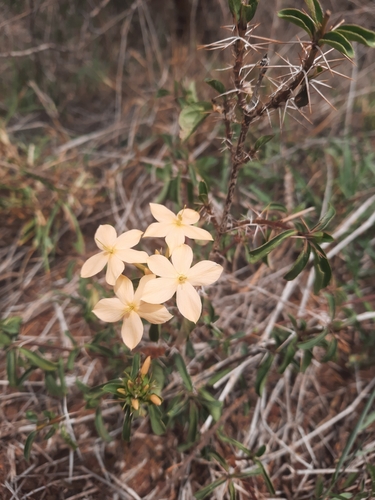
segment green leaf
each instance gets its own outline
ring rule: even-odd
[[[95,415],[95,426],[97,431],[99,435],[103,440],[103,441],[108,442],[112,441],[112,438],[105,427],[100,407],[99,406],[96,410]]]
[[[237,500],[237,497],[235,488],[232,480],[228,480],[228,484],[229,498],[231,500]]]
[[[318,244],[314,243],[313,251],[315,259],[314,260],[315,277],[314,288],[314,293],[317,295],[321,289],[325,288],[329,283],[332,276],[332,272],[328,261],[323,250],[319,246]]]
[[[226,482],[226,477],[221,477],[202,489],[195,493],[194,496],[197,500],[202,500],[205,498],[214,491],[217,487]]]
[[[17,387],[18,384],[17,381],[16,367],[17,363],[17,355],[15,350],[13,349],[9,349],[6,355],[7,375],[9,383],[11,387]]]
[[[272,366],[273,360],[274,360],[274,356],[269,353],[263,358],[262,363],[261,363],[257,370],[257,372],[255,384],[256,393],[260,396],[262,395],[263,389],[265,385],[268,374]]]
[[[330,46],[337,50],[341,53],[345,55],[350,58],[353,58],[355,54],[352,46],[345,36],[337,31],[332,31],[326,33],[319,41],[319,47],[325,44]]]
[[[187,369],[184,361],[182,357],[178,352],[174,357],[175,364],[179,372],[185,386],[188,391],[191,392],[193,391],[193,385],[190,377],[187,371]]]
[[[70,434],[69,434],[64,425],[63,424],[60,428],[60,434],[62,438],[65,442],[70,448],[75,451],[78,447],[78,445],[74,440]]]
[[[0,321],[0,331],[1,331],[12,336],[18,335],[22,322],[22,318],[19,316],[13,316]]]
[[[249,252],[248,257],[250,263],[254,263],[260,260],[271,252],[275,248],[281,244],[283,240],[295,235],[299,232],[293,229],[289,230],[285,231],[267,242],[253,251]]]
[[[274,495],[275,494],[275,490],[272,482],[270,477],[268,476],[267,472],[264,467],[261,461],[256,459],[254,459],[254,463],[260,468],[261,472],[261,473],[266,484],[266,486],[269,492],[270,493]]]
[[[27,410],[25,414],[25,417],[31,422],[36,424],[38,421],[38,417],[36,413],[30,410]]]
[[[274,138],[274,135],[264,135],[257,139],[257,140],[254,146],[254,150],[257,151],[263,146]]]
[[[302,250],[292,267],[284,277],[284,279],[289,281],[293,280],[301,273],[308,263],[311,251],[311,246],[305,241],[303,250]]]
[[[24,450],[24,456],[27,462],[30,460],[30,454],[32,445],[37,435],[38,431],[34,430],[36,431],[32,431],[28,436],[25,443]]]
[[[336,481],[342,467],[361,429],[361,427],[365,419],[367,414],[372,407],[375,399],[375,388],[369,397],[363,410],[358,420],[347,441],[344,449],[337,464],[335,472],[332,478],[332,481]]]
[[[196,403],[192,400],[190,400],[189,407],[188,433],[187,436],[187,443],[194,443],[196,439],[197,435],[198,424],[199,418],[199,414],[198,409]]]
[[[67,370],[72,371],[74,368],[76,358],[78,355],[80,351],[80,349],[78,348],[74,348],[70,353],[67,360],[67,365],[66,363]]]
[[[201,404],[208,410],[214,421],[218,421],[222,413],[223,403],[214,398],[210,393],[203,388],[199,390]]]
[[[338,343],[336,339],[337,338],[333,338],[331,342],[328,345],[328,347],[325,354],[321,360],[321,363],[325,363],[331,360],[335,357],[337,350]]]
[[[307,5],[311,15],[315,22],[321,25],[324,17],[323,10],[318,0],[304,0]]]
[[[162,420],[162,415],[161,411],[159,407],[152,404],[148,406],[148,411],[150,419],[151,425],[153,431],[155,435],[160,435],[164,434],[166,429],[163,421]]]
[[[245,20],[246,23],[248,23],[252,20],[255,15],[258,5],[258,0],[250,0],[248,5],[242,4],[241,9],[240,17]]]
[[[162,88],[158,90],[156,94],[156,98],[161,98],[167,96],[171,94],[167,89]]]
[[[57,425],[53,425],[46,434],[43,439],[46,440],[50,439],[56,432],[56,431],[58,427]]]
[[[149,337],[152,342],[158,342],[158,341],[160,337],[160,332],[161,328],[160,324],[151,324],[149,330]]]
[[[109,393],[115,395],[119,395],[118,390],[119,389],[124,387],[124,383],[121,381],[116,381],[114,382],[110,382],[106,384],[102,387],[102,392],[107,393]]]
[[[204,81],[220,94],[224,94],[226,91],[224,84],[218,80],[206,78]]]
[[[321,333],[313,338],[303,342],[297,344],[297,348],[304,350],[309,350],[320,343],[324,339],[328,332],[328,330],[324,329]]]
[[[278,370],[279,373],[282,374],[293,360],[295,354],[297,350],[295,343],[295,341],[292,341],[287,347],[283,361]]]
[[[306,370],[310,365],[313,358],[313,355],[312,350],[305,350],[302,357],[301,366],[301,372],[304,373],[305,373]]]
[[[231,14],[232,14],[236,21],[236,23],[239,18],[240,11],[241,5],[241,0],[228,0],[228,3]]]
[[[331,204],[329,204],[327,212],[325,214],[313,228],[312,230],[313,232],[318,231],[323,231],[329,224],[336,214],[335,210]]]
[[[64,390],[64,388],[57,384],[55,376],[56,375],[50,372],[45,373],[45,385],[49,393],[53,396],[60,398],[64,396],[65,395]]]
[[[278,17],[286,20],[298,26],[308,33],[312,39],[315,32],[315,24],[312,18],[303,12],[297,9],[291,8],[287,8],[289,9],[284,9],[278,12]]]
[[[133,380],[137,377],[140,370],[140,354],[138,353],[136,353],[133,358],[132,362],[131,373],[131,377]]]
[[[203,180],[199,182],[199,188],[198,186],[199,192],[199,197],[203,204],[207,205],[209,201],[208,196],[208,187],[205,181]]]
[[[127,405],[125,409],[124,415],[124,419],[122,431],[122,439],[127,442],[131,441],[130,440],[131,432],[131,426],[133,415],[129,406]]]
[[[182,110],[179,117],[180,133],[180,137],[182,141],[186,141],[198,127],[209,115],[212,110],[212,103],[204,101],[186,105]]]
[[[19,352],[25,356],[32,364],[40,368],[45,371],[53,371],[57,370],[57,364],[48,360],[29,350],[22,347],[20,347]]]
[[[336,31],[343,35],[348,40],[355,41],[373,48],[375,47],[375,31],[369,30],[357,25],[347,25],[343,25],[333,31],[337,32]]]

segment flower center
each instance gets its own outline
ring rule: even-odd
[[[182,220],[182,214],[178,214],[176,220],[176,224],[177,226],[181,226],[183,225]]]
[[[187,280],[187,276],[183,275],[179,275],[178,278],[178,284],[184,284]]]
[[[136,312],[137,308],[136,309],[136,304],[132,303],[128,304],[127,305],[125,308],[125,314],[129,314],[134,311]]]

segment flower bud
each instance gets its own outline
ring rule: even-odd
[[[132,399],[131,402],[133,409],[137,411],[139,408],[139,400],[137,399]]]
[[[119,393],[125,395],[126,393],[125,389],[123,388],[118,388],[117,391]]]
[[[141,368],[140,373],[143,377],[148,373],[150,367],[151,361],[151,356],[148,356],[145,360]]]
[[[155,394],[151,394],[151,397],[150,395],[149,399],[154,405],[159,406],[161,405],[162,401],[160,397]]]

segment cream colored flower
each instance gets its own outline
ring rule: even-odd
[[[88,259],[84,264],[81,270],[81,277],[86,278],[90,277],[100,272],[107,263],[106,280],[109,285],[115,285],[117,279],[122,273],[125,267],[124,263],[146,263],[148,256],[146,252],[131,249],[140,241],[142,235],[142,231],[134,229],[121,234],[118,238],[115,228],[108,224],[100,225],[95,234],[95,241],[97,245],[102,251]]]
[[[207,231],[201,228],[193,226],[198,221],[200,217],[199,213],[191,209],[185,208],[176,215],[164,206],[159,204],[150,203],[150,209],[153,216],[158,222],[151,224],[144,233],[143,237],[164,237],[171,253],[179,246],[185,242],[185,237],[200,240],[213,240],[211,234]]]
[[[184,244],[175,249],[171,257],[172,262],[162,255],[154,255],[150,257],[147,262],[149,269],[160,278],[147,282],[141,299],[151,303],[158,303],[168,301],[176,292],[176,300],[177,306],[182,315],[192,322],[197,322],[201,314],[202,306],[198,293],[193,286],[200,286],[209,285],[218,280],[223,270],[222,266],[212,261],[205,260],[198,263],[190,268],[193,258],[193,253],[190,247]]]
[[[119,277],[114,288],[117,298],[108,298],[100,300],[93,309],[93,313],[100,319],[107,322],[116,322],[123,319],[121,332],[123,341],[129,349],[133,349],[141,340],[143,333],[143,325],[141,319],[142,318],[153,324],[160,324],[164,323],[173,317],[164,306],[154,303],[150,304],[141,300],[145,285],[149,282],[155,280],[155,275],[150,274],[142,277],[135,293],[131,280],[123,275]]]

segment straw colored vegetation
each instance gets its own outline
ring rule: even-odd
[[[232,17],[226,1],[97,0],[3,0],[0,13],[0,499],[94,499],[272,499],[375,498],[375,135],[375,51],[356,42],[352,61],[333,49],[319,83],[311,78],[307,105],[280,106],[251,123],[247,137],[248,157],[235,155],[233,145],[243,129],[240,111],[248,110],[256,96],[265,101],[289,71],[291,76],[305,56],[300,40],[309,41],[304,30],[277,17],[276,11],[288,7],[307,9],[303,0],[287,2],[261,0],[253,21],[255,50],[247,50],[241,69],[248,68],[252,89],[248,94],[238,71],[221,71],[238,63],[241,47],[230,43]],[[99,226],[105,226],[110,241],[129,230],[145,231],[152,226],[132,251],[143,255],[136,267],[127,262],[117,299],[103,272],[80,274],[84,263],[104,248],[93,241]],[[311,259],[295,280],[284,280],[304,248],[316,241],[319,221],[334,209],[337,213],[326,228],[318,233],[333,273],[326,287],[316,285]],[[330,25],[342,21],[375,29],[375,9],[372,0],[322,0],[323,8],[332,10]],[[185,294],[159,305],[157,294],[173,265],[164,262],[172,251],[172,261],[190,260],[190,248],[178,246],[195,233],[206,241],[187,240],[195,255],[187,267]],[[186,102],[213,103],[215,111],[192,133],[179,115]],[[136,332],[129,338],[121,310],[116,323],[105,309],[111,303],[119,307],[121,296],[126,304],[137,299]],[[226,89],[242,89],[228,98],[240,106],[231,115],[204,78],[223,80]],[[150,303],[141,306],[131,287],[146,268],[146,260],[157,279],[143,278]],[[288,233],[269,254],[257,260],[256,249],[283,232]],[[201,214],[180,213],[178,237],[167,231],[184,206]],[[140,340],[140,318],[152,320]],[[231,193],[228,188],[238,162],[238,180]],[[258,150],[252,149],[258,138],[271,136]],[[169,297],[179,285],[171,283]],[[168,206],[169,214],[155,205]]]

